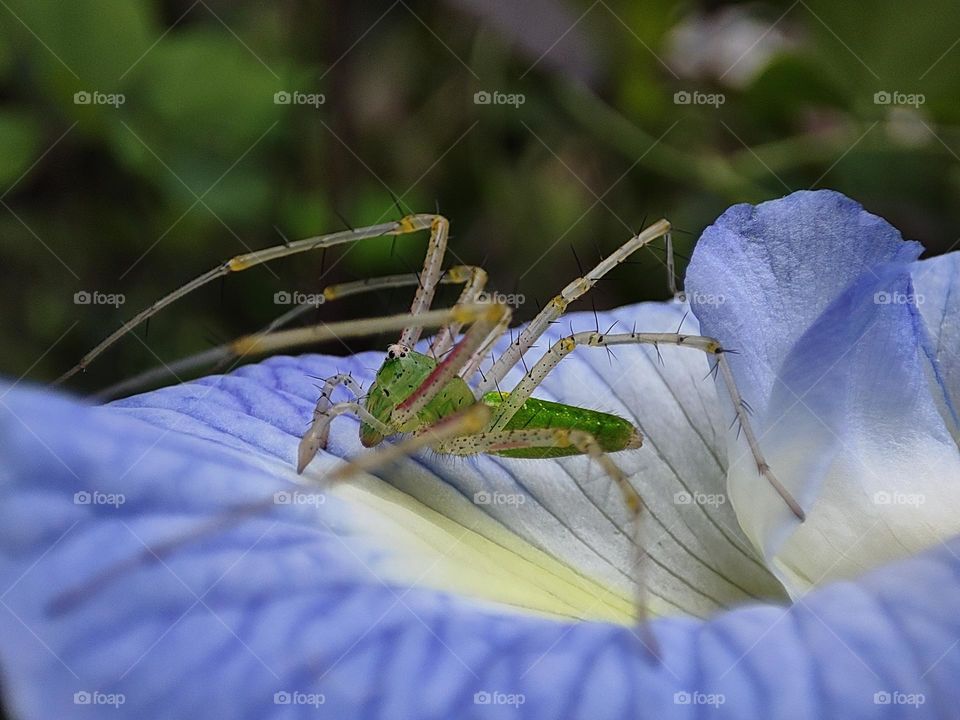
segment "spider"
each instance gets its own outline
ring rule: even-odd
[[[351,375],[340,373],[325,380],[309,426],[298,444],[297,471],[301,474],[327,444],[331,424],[338,415],[352,414],[360,420],[360,439],[365,448],[377,445],[386,438],[402,434],[409,437],[383,451],[364,454],[328,475],[331,480],[374,468],[425,446],[446,455],[491,454],[532,460],[582,454],[596,461],[619,489],[637,528],[644,504],[629,479],[609,455],[642,447],[642,432],[628,420],[612,414],[531,397],[534,391],[561,361],[578,346],[594,348],[628,344],[669,344],[696,349],[714,358],[759,471],[801,521],[804,512],[771,471],[762,454],[721,344],[714,338],[680,333],[606,332],[572,332],[554,343],[511,390],[501,390],[500,384],[553,323],[564,314],[569,304],[587,294],[604,276],[638,250],[661,237],[666,241],[670,288],[676,292],[669,221],[659,220],[641,231],[583,275],[566,285],[534,318],[491,365],[475,388],[469,384],[497,341],[510,329],[511,308],[485,295],[487,273],[479,266],[457,265],[443,270],[450,221],[438,214],[412,214],[397,221],[318,236],[236,256],[191,281],[144,309],[103,341],[57,381],[63,381],[84,368],[121,337],[171,303],[219,277],[283,257],[351,242],[429,231],[429,240],[421,273],[373,278],[326,287],[323,298],[329,300],[390,287],[417,286],[409,313],[283,330],[276,328],[312,306],[295,308],[260,333],[246,336],[187,360],[188,364],[267,353],[329,340],[399,330],[399,339],[387,348],[386,356],[366,394]],[[449,309],[431,310],[434,293],[440,284],[463,285],[457,302]],[[439,328],[425,353],[415,349],[425,328]],[[354,400],[332,403],[333,390],[341,386],[356,395]],[[643,613],[642,599],[638,599],[638,612]]]

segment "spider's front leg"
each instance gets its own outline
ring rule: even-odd
[[[325,382],[313,413],[311,424],[301,439],[298,448],[298,458],[297,471],[300,475],[309,463],[321,449],[325,449],[328,443],[330,426],[334,418],[348,411],[381,432],[390,433],[390,428],[373,416],[358,402],[343,402],[333,405],[331,398],[333,390],[340,385],[345,386],[359,399],[364,391],[357,381],[349,373],[341,373],[328,378]]]

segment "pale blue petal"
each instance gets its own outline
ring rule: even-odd
[[[703,331],[738,352],[730,362],[754,413],[754,421],[768,462],[809,513],[800,527],[773,491],[758,479],[755,467],[734,432],[729,439],[734,459],[727,479],[740,522],[795,594],[829,578],[854,576],[863,570],[928,546],[960,530],[954,509],[960,502],[960,454],[943,420],[941,388],[929,380],[936,370],[930,361],[928,338],[915,303],[909,268],[921,249],[916,243],[904,243],[892,227],[836,192],[800,192],[778,201],[732,208],[704,233],[688,273],[687,285]],[[723,304],[697,302],[709,294],[725,296]]]
[[[955,438],[960,432],[960,332],[960,253],[953,252],[948,254],[917,262],[913,265],[912,276],[920,312],[925,324],[930,342],[929,350],[937,372],[935,380],[940,386],[945,397],[944,409],[947,420],[954,430]]]
[[[7,710],[18,719],[83,717],[378,718],[688,718],[945,717],[958,706],[960,570],[960,542],[853,583],[829,586],[791,609],[758,605],[720,615],[708,622],[679,619],[656,621],[654,629],[665,651],[663,664],[650,664],[629,628],[601,623],[566,623],[511,612],[428,590],[386,586],[369,572],[378,549],[361,537],[348,536],[350,504],[332,497],[319,508],[280,506],[219,529],[206,537],[88,584],[97,572],[160,542],[223,512],[223,505],[260,497],[289,484],[273,472],[271,453],[286,446],[269,435],[251,440],[264,450],[256,460],[214,432],[207,441],[151,424],[180,421],[199,428],[217,416],[234,432],[251,429],[244,416],[252,395],[221,387],[210,409],[199,394],[165,409],[86,409],[43,392],[13,390],[0,403],[0,446],[4,459],[0,489],[0,653]],[[75,491],[124,492],[119,506],[74,503]],[[244,371],[282,386],[290,380],[280,360]],[[120,708],[74,704],[77,692],[123,696]],[[477,693],[523,696],[522,706],[475,704]],[[320,706],[276,704],[278,691],[325,700]],[[298,417],[284,408],[283,390],[270,410],[278,427]],[[877,692],[901,701],[921,692],[922,706],[877,705]],[[684,703],[711,698],[723,701],[718,707]]]

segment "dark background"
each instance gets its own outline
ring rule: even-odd
[[[668,217],[680,230],[677,249],[687,257],[697,234],[731,203],[777,197],[800,187],[833,187],[853,197],[938,253],[957,242],[960,135],[960,4],[942,1],[697,3],[549,0],[368,3],[84,0],[71,1],[3,0],[0,13],[0,237],[2,248],[0,374],[50,382],[126,318],[165,292],[234,254],[292,239],[399,217],[397,202],[418,212],[439,209],[452,220],[454,262],[484,263],[494,288],[527,296],[516,315],[524,320],[578,272],[571,246],[585,265],[620,244],[648,218]],[[231,277],[181,301],[105,355],[69,387],[85,392],[260,327],[285,310],[272,301],[277,290],[317,292],[327,283],[414,269],[421,263],[424,238],[398,243],[375,241],[327,256],[305,255]],[[598,308],[668,296],[661,254],[642,252],[591,295]],[[312,318],[328,319],[404,311],[411,293],[399,290],[323,306]],[[77,305],[73,294],[82,290],[125,295],[123,306]],[[473,96],[481,90],[524,94],[523,105],[477,105]],[[324,94],[322,106],[274,104],[277,91]],[[78,92],[124,95],[123,105],[75,103]],[[723,104],[677,103],[676,92],[723,95]],[[383,346],[385,337],[351,343],[351,349]]]

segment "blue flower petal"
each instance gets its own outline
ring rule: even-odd
[[[875,717],[883,710],[919,718],[945,715],[958,705],[960,569],[960,541],[853,583],[830,586],[790,608],[755,606],[721,614],[709,622],[686,619],[658,620],[653,627],[664,649],[663,664],[651,664],[629,628],[598,622],[570,623],[514,612],[422,588],[395,586],[376,577],[378,546],[350,533],[351,504],[332,496],[320,507],[283,505],[224,524],[178,548],[162,544],[221,515],[225,504],[241,504],[290,485],[276,470],[292,458],[270,460],[274,438],[257,439],[266,451],[257,459],[220,436],[205,439],[151,424],[159,419],[195,423],[203,402],[199,395],[166,410],[87,408],[42,391],[12,390],[0,401],[0,446],[4,460],[0,489],[0,638],[6,708],[16,717],[137,717],[525,718],[736,717]],[[250,429],[240,416],[223,411],[223,425],[240,432]],[[216,401],[233,412],[242,407],[241,396]],[[103,493],[87,503],[74,493]],[[283,386],[285,369],[269,368]],[[288,416],[277,400],[278,423]],[[923,700],[918,712],[902,703]]]
[[[929,353],[938,372],[936,379],[945,397],[944,407],[946,418],[956,437],[960,434],[960,345],[960,253],[955,252],[914,263],[912,277],[917,299],[917,304],[925,324],[930,342]]]
[[[739,352],[730,361],[744,394],[754,410],[754,422],[769,464],[809,513],[800,527],[774,492],[760,481],[752,462],[733,433],[730,438],[729,488],[740,522],[794,594],[829,578],[853,576],[868,568],[928,546],[960,530],[954,509],[960,500],[960,454],[944,422],[940,386],[929,381],[938,368],[931,364],[928,336],[918,313],[910,272],[920,247],[903,241],[892,227],[836,192],[802,192],[755,207],[735,206],[705,232],[688,271],[687,286],[703,331]],[[718,296],[725,301],[710,303],[702,299]]]

